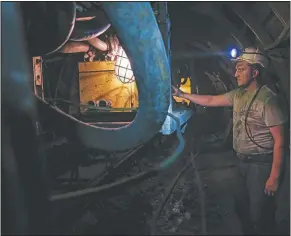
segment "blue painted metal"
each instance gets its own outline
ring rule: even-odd
[[[171,108],[171,112],[169,112],[179,119],[179,123],[181,126],[185,124],[192,116],[194,112],[193,111],[193,110],[186,108],[182,108],[179,107],[175,108]],[[163,135],[169,135],[173,133],[177,130],[177,122],[174,120],[169,116],[168,115],[160,131]],[[184,132],[186,127],[185,125],[181,131],[183,134]]]
[[[1,79],[2,93],[1,108],[2,112],[1,117],[1,132],[3,136],[1,154],[1,167],[3,180],[1,184],[3,189],[3,206],[2,211],[4,222],[1,232],[8,235],[29,235],[50,234],[47,228],[50,216],[48,211],[49,206],[47,201],[45,182],[41,173],[42,167],[41,163],[42,159],[37,150],[36,130],[37,112],[31,84],[33,79],[32,72],[32,67],[29,58],[23,20],[19,2],[5,2],[1,4],[2,46],[2,70]]]
[[[166,52],[169,59],[169,62],[171,62],[171,46],[170,42],[171,32],[170,30],[171,22],[169,17],[168,10],[167,2],[156,2],[153,7],[154,10],[156,15],[156,19],[158,23],[159,28],[161,32],[165,46]]]
[[[168,12],[167,3],[168,2],[158,2],[154,5],[154,9],[155,11],[157,16],[156,16],[159,27],[160,30],[162,35],[166,50],[167,55],[169,60],[169,65],[171,65],[172,56],[171,53],[171,46],[170,41],[171,33],[170,29],[171,23]],[[170,104],[168,110],[169,113],[174,115],[179,121],[179,125],[183,125],[184,124],[190,119],[194,112],[190,109],[184,108],[179,108],[173,107],[172,102],[173,99],[171,93],[170,95]],[[169,135],[175,132],[179,127],[177,127],[177,122],[173,118],[168,115],[167,116],[163,125],[160,131],[163,135]],[[169,80],[169,84],[168,85],[171,90],[171,80]],[[183,130],[182,128],[182,134],[184,131],[186,126],[184,126]]]
[[[172,155],[168,157],[168,158],[158,165],[158,169],[162,170],[163,169],[170,167],[179,157],[183,151],[185,146],[185,142],[183,137],[182,134],[182,130],[179,128],[181,127],[180,120],[179,118],[171,113],[168,113],[168,116],[172,118],[176,124],[177,135],[179,142],[179,144],[176,149],[172,154]]]
[[[121,128],[107,128],[95,127],[79,122],[77,128],[80,139],[84,145],[88,147],[112,151],[124,150],[135,147],[150,140],[161,128],[165,120],[168,110],[170,102],[170,70],[163,40],[150,4],[147,2],[104,2],[103,6],[107,15],[116,31],[126,53],[131,62],[132,68],[135,75],[139,94],[139,109],[133,122],[126,126]]]
[[[3,13],[3,20],[2,24],[3,30],[2,45],[3,43],[2,53],[3,53],[1,82],[2,88],[2,103],[5,104],[13,110],[17,110],[24,113],[33,119],[36,119],[36,114],[35,103],[31,86],[31,82],[33,79],[32,68],[29,62],[28,52],[26,42],[24,39],[24,28],[20,13],[21,13],[18,3],[6,2],[3,5],[2,15]],[[13,25],[13,27],[9,26]]]

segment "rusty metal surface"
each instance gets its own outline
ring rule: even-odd
[[[110,107],[115,108],[138,108],[138,91],[135,82],[129,83],[123,83],[116,77],[114,67],[115,69],[115,65],[114,61],[98,61],[94,62],[79,62],[79,77],[80,99],[80,104],[88,104],[89,101],[92,101],[98,105],[98,102],[103,101],[110,103]]]
[[[164,44],[153,13],[150,4],[145,2],[106,2],[103,5],[106,12],[118,34],[122,44],[132,64],[133,71],[136,78],[139,95],[139,109],[134,121],[127,126],[117,129],[108,129],[95,127],[79,123],[77,127],[80,139],[85,146],[92,148],[115,151],[120,150],[124,150],[135,147],[147,141],[158,133],[166,117],[169,106],[170,90],[170,71],[165,49]]]
[[[43,99],[44,99],[44,94],[43,81],[42,64],[42,59],[39,55],[39,57],[33,57],[33,61],[34,81],[34,94],[39,97]]]

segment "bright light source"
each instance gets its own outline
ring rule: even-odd
[[[230,54],[232,58],[236,58],[238,53],[237,51],[238,50],[234,48],[234,49],[231,50]]]
[[[117,53],[117,57],[115,65],[115,73],[118,79],[123,83],[131,83],[135,81],[135,77],[134,77],[130,62],[125,52],[121,46],[120,46]]]

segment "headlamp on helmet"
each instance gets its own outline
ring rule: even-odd
[[[233,48],[230,52],[230,56],[232,61],[235,62],[241,61],[245,61],[250,64],[259,64],[263,67],[268,67],[269,63],[269,58],[257,48],[247,48],[244,50]]]

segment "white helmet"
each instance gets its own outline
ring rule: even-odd
[[[245,61],[250,64],[259,64],[263,67],[265,68],[268,67],[269,61],[267,57],[263,55],[263,53],[257,48],[253,48],[249,47],[251,48],[246,48],[239,57],[238,57],[234,59],[230,59],[235,62],[240,61]]]

